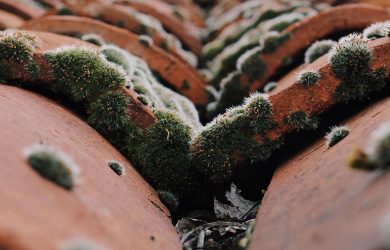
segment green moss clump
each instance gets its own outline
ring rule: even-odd
[[[272,128],[276,127],[276,123],[271,119],[272,113],[272,107],[267,95],[263,94],[255,93],[245,100],[244,107],[250,119],[250,124],[252,128],[254,133],[263,135]]]
[[[377,167],[375,163],[370,160],[367,154],[360,149],[355,149],[348,157],[348,165],[353,168],[358,169],[370,171],[377,169]]]
[[[337,42],[330,40],[322,40],[314,43],[309,47],[305,53],[305,63],[308,64],[314,61],[324,55],[328,53],[333,47],[337,45]]]
[[[116,174],[120,176],[123,175],[123,166],[119,163],[115,161],[110,161],[109,160],[108,165]]]
[[[37,79],[39,77],[40,71],[41,73],[40,66],[35,62],[33,61],[28,64],[27,64],[26,68],[27,70],[30,74],[32,78],[33,79]]]
[[[118,65],[128,72],[132,70],[131,68],[133,67],[131,59],[127,56],[126,52],[119,48],[115,46],[111,45],[108,45],[101,47],[101,53],[105,56],[108,61]]]
[[[121,28],[125,28],[125,21],[123,20],[118,20],[116,24],[116,26]]]
[[[249,90],[248,86],[241,86],[240,81],[242,73],[238,71],[230,73],[225,79],[222,80],[221,85],[220,97],[215,103],[215,105],[210,104],[207,109],[207,116],[212,118],[219,114],[224,112],[228,108],[240,104],[245,97],[249,95]]]
[[[74,15],[74,13],[71,9],[66,7],[64,7],[60,8],[57,12],[57,15]]]
[[[219,87],[221,80],[225,78],[227,75],[236,70],[240,68],[236,67],[240,64],[238,61],[243,55],[245,53],[249,50],[257,48],[258,44],[257,41],[256,43],[252,43],[241,46],[238,50],[222,59],[221,66],[220,68],[215,74],[210,81],[209,84],[214,86],[215,88],[219,89]]]
[[[224,49],[225,45],[223,42],[224,41],[216,40],[214,41],[209,43],[204,46],[202,50],[202,58],[205,60],[211,60],[215,57]]]
[[[390,169],[390,122],[386,122],[382,124],[371,133],[366,150],[364,151],[359,148],[355,150],[349,158],[349,165],[355,168],[367,170],[384,169]]]
[[[189,188],[193,182],[193,172],[191,168],[189,150],[192,133],[191,128],[180,119],[173,112],[162,110],[155,110],[154,112],[157,118],[157,122],[147,131],[134,149],[134,153],[131,153],[137,165],[141,167],[141,173],[156,189],[169,191],[178,195],[189,192]]]
[[[0,81],[3,83],[7,83],[8,79],[9,81],[10,71],[9,64],[5,62],[1,62],[0,60]]]
[[[138,34],[141,35],[149,35],[147,36],[151,35],[151,31],[149,27],[144,24],[140,24],[139,28],[138,29]]]
[[[387,73],[384,67],[371,72],[369,66],[372,56],[366,40],[361,35],[353,34],[343,38],[339,41],[338,45],[333,48],[330,53],[330,62],[332,69],[336,76],[342,80],[341,84],[337,88],[334,94],[335,99],[339,102],[347,102],[351,100],[358,99],[360,100],[369,98],[369,94],[380,91],[386,84]]]
[[[193,162],[198,171],[214,183],[223,182],[229,180],[236,169],[239,162],[245,161],[250,162],[263,160],[268,158],[274,150],[281,146],[283,138],[272,140],[266,136],[267,131],[276,125],[271,117],[271,106],[265,96],[256,94],[245,101],[244,105],[229,109],[226,113],[217,117],[210,123],[194,138],[192,146]]]
[[[299,21],[305,17],[302,13],[296,12],[290,12],[292,13],[287,13],[279,16],[273,19],[272,19],[266,23],[266,26],[267,30],[272,31],[276,31],[280,32],[282,31],[291,25]]]
[[[142,95],[138,95],[137,98],[141,103],[147,106],[147,105],[151,105],[152,103],[146,95],[140,94]]]
[[[270,82],[266,84],[263,89],[264,93],[268,93],[275,89],[277,86],[277,82]]]
[[[266,66],[265,62],[261,59],[261,47],[257,47],[253,49],[248,51],[241,56],[237,62],[237,68],[247,75],[251,80],[255,80],[259,78],[265,74],[266,70]]]
[[[57,83],[54,90],[67,94],[76,101],[80,101],[88,99],[93,99],[102,94],[125,85],[128,80],[124,72],[114,65],[107,61],[96,52],[85,48],[75,47],[70,47],[46,53],[45,55],[47,59],[52,66],[53,72],[57,79]]]
[[[173,6],[172,8],[172,12],[174,16],[176,16],[179,20],[183,21],[187,19],[187,16],[183,9],[179,6]]]
[[[169,44],[167,40],[165,39],[161,41],[159,45],[159,47],[166,51],[169,51]]]
[[[73,189],[75,182],[76,175],[78,174],[78,167],[65,155],[61,152],[53,148],[46,146],[41,145],[37,145],[27,151],[27,161],[32,168],[36,171],[43,177],[55,183],[64,188],[69,190]]]
[[[93,44],[100,46],[102,46],[106,44],[104,40],[100,35],[94,34],[86,34],[81,36],[81,40],[92,43]]]
[[[330,62],[333,70],[337,78],[344,79],[348,78],[351,79],[358,80],[362,77],[362,72],[366,72],[368,68],[371,57],[371,53],[367,41],[363,39],[359,34],[353,34],[343,38],[339,41],[338,45],[333,48],[330,53]]]
[[[25,63],[32,60],[33,50],[36,46],[36,42],[35,37],[31,36],[27,33],[19,32],[10,33],[4,32],[0,32],[0,60],[4,60],[8,62],[19,63]]]
[[[297,83],[303,86],[311,86],[317,83],[319,80],[321,76],[319,72],[317,71],[307,70],[299,73],[297,77]]]
[[[186,89],[186,90],[190,89],[190,86],[188,81],[186,80],[184,80],[182,84],[182,89]]]
[[[157,194],[162,203],[172,212],[178,211],[177,210],[179,206],[179,200],[177,197],[177,196],[170,192],[166,191],[157,191]]]
[[[280,33],[275,31],[271,31],[266,33],[260,37],[260,44],[263,53],[271,53],[275,51],[286,41],[290,39],[290,35],[289,33],[281,34]]]
[[[388,32],[390,31],[390,21],[385,21],[387,22],[383,22],[375,23],[366,28],[363,32],[363,37],[369,39],[375,39],[388,36]]]
[[[297,111],[292,113],[288,116],[289,117],[284,118],[284,123],[290,125],[299,129],[309,130],[312,129],[316,129],[318,126],[318,122],[319,124],[318,118],[314,117],[310,117],[303,111]]]
[[[147,47],[151,47],[153,45],[153,41],[151,37],[147,35],[141,35],[137,38],[139,38],[140,43]]]
[[[119,91],[113,91],[102,95],[95,101],[90,104],[87,111],[89,115],[88,120],[87,118],[88,123],[107,138],[122,151],[128,147],[128,141],[132,139],[137,138],[142,134],[138,127],[132,126],[128,113],[128,107],[130,103],[129,99],[124,94]]]
[[[326,135],[327,145],[328,147],[332,147],[333,146],[339,142],[347,136],[348,136],[349,132],[349,129],[345,126],[338,126],[331,128],[331,131]]]

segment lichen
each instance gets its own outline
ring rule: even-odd
[[[330,132],[325,136],[328,148],[332,147],[333,146],[345,138],[349,133],[349,128],[345,126],[334,126],[336,127],[332,127]]]
[[[49,146],[38,144],[26,150],[27,161],[30,166],[42,176],[42,177],[51,181],[66,189],[71,190],[74,186],[76,182],[79,172],[79,168],[69,157],[59,150]]]

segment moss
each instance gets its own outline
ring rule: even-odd
[[[361,36],[356,34],[353,34],[348,36],[341,39],[338,45],[333,48],[330,53],[330,61],[333,71],[338,78],[343,79],[360,80],[362,73],[367,71],[371,57],[371,53],[366,40],[364,40]]]
[[[174,16],[176,16],[179,20],[183,21],[187,19],[185,18],[187,18],[185,13],[184,13],[182,8],[179,6],[173,6],[172,8],[172,12]]]
[[[354,151],[349,157],[349,165],[355,168],[367,170],[384,169],[390,169],[390,122],[385,122],[372,131],[368,139],[368,144],[365,151],[359,148]]]
[[[270,31],[276,31],[280,32],[284,30],[291,25],[299,21],[305,17],[302,13],[296,12],[290,12],[292,13],[287,13],[279,16],[273,19],[272,19],[266,23],[266,29]]]
[[[141,103],[147,106],[147,105],[151,105],[151,101],[149,99],[146,95],[140,94],[142,95],[138,95],[137,98]]]
[[[186,80],[184,80],[182,84],[182,89],[186,89],[186,90],[190,89],[190,86],[188,81]]]
[[[219,89],[219,85],[222,79],[223,79],[231,72],[236,70],[236,66],[238,63],[239,57],[240,59],[243,55],[245,53],[249,50],[254,49],[257,47],[258,43],[252,43],[241,47],[239,50],[234,53],[227,56],[227,57],[222,60],[221,67],[211,80],[210,80],[209,84],[212,85],[218,89]]]
[[[49,62],[52,66],[53,72],[57,79],[57,83],[54,90],[67,94],[76,101],[95,98],[99,95],[118,88],[126,84],[127,78],[124,73],[112,64],[105,60],[95,52],[88,49],[76,47],[72,47],[46,53],[45,55]]]
[[[309,47],[305,53],[305,63],[308,64],[314,61],[324,55],[328,53],[333,47],[337,45],[337,42],[330,40],[322,40],[314,43]]]
[[[253,81],[261,77],[265,74],[267,66],[261,57],[261,52],[260,48],[256,48],[246,52],[238,61],[237,63],[237,67]]]
[[[55,183],[64,188],[69,190],[73,189],[75,182],[75,178],[78,172],[78,167],[65,155],[61,152],[53,148],[46,146],[41,145],[37,145],[27,151],[27,161],[32,168],[36,171],[43,177]]]
[[[326,136],[327,146],[330,147],[334,146],[336,144],[346,137],[349,133],[349,129],[345,126],[339,126],[331,128],[331,130]]]
[[[132,138],[139,137],[141,133],[140,129],[131,125],[129,116],[128,115],[128,107],[130,104],[129,99],[125,95],[118,91],[112,91],[114,92],[109,92],[100,96],[97,100],[90,104],[87,111],[89,115],[88,120],[87,118],[88,123],[107,138],[109,138],[110,142],[117,146],[122,150],[127,148],[127,143]]]
[[[177,211],[179,204],[179,200],[177,197],[177,196],[170,192],[166,191],[157,191],[158,196],[162,203],[172,212],[173,212]]]
[[[263,90],[265,92],[263,93],[268,93],[275,89],[277,86],[277,82],[270,82],[266,84]]]
[[[272,128],[276,126],[275,122],[271,120],[272,112],[272,107],[267,95],[256,93],[247,98],[244,104],[245,111],[247,112],[250,119],[250,125],[254,133],[263,135],[267,132]]]
[[[365,170],[369,171],[377,169],[377,168],[376,164],[369,159],[366,153],[365,153],[360,149],[355,149],[348,157],[348,165],[353,168],[358,169]]]
[[[366,28],[363,32],[363,37],[369,39],[375,39],[388,36],[387,35],[390,30],[390,21],[385,21],[387,22],[383,22],[375,23]]]
[[[104,40],[100,35],[94,34],[84,34],[86,35],[82,35],[81,40],[88,42],[89,42],[98,46],[102,46],[105,45],[105,41]]]
[[[260,37],[260,44],[262,48],[262,52],[265,53],[270,53],[274,52],[285,42],[290,39],[290,33],[281,34],[277,32],[269,32]]]
[[[10,70],[11,70],[8,64],[9,63],[3,62],[0,61],[0,80],[2,83],[6,83],[9,79],[10,75]]]
[[[149,27],[144,24],[140,24],[140,26],[138,28],[138,34],[143,35],[151,35],[151,31]]]
[[[162,40],[159,46],[161,48],[166,51],[170,50],[169,49],[168,42],[165,38],[164,40]]]
[[[125,21],[123,20],[119,20],[116,22],[116,26],[121,28],[125,28]]]
[[[306,86],[311,86],[316,84],[319,80],[321,76],[319,72],[317,71],[309,70],[308,70],[300,72],[297,76],[297,82],[299,85]]]
[[[135,159],[136,165],[141,166],[141,173],[156,189],[169,191],[178,195],[189,192],[189,188],[193,182],[193,171],[191,170],[189,148],[192,134],[191,128],[187,125],[173,113],[169,111],[155,110],[154,112],[157,118],[157,122],[146,132],[142,138],[132,154]]]
[[[366,40],[362,38],[362,36],[355,34],[353,34],[341,39],[337,46],[332,49],[330,53],[330,62],[332,69],[336,76],[342,80],[341,85],[340,83],[333,95],[337,102],[347,102],[356,99],[361,100],[369,98],[371,93],[377,92],[384,88],[386,84],[387,73],[385,68],[380,68],[374,71],[370,71],[369,66],[372,56]]]
[[[220,97],[214,106],[210,106],[207,111],[207,117],[212,118],[218,114],[223,113],[228,108],[240,104],[244,98],[249,95],[249,86],[241,86],[240,81],[242,73],[238,71],[235,71],[230,74],[221,82],[221,86]]]
[[[314,129],[318,127],[318,118],[314,117],[310,117],[303,111],[297,111],[292,113],[284,119],[284,123],[292,126],[296,128],[301,129],[307,130]]]
[[[41,73],[40,66],[35,62],[33,61],[28,64],[27,64],[26,68],[30,75],[31,75],[32,79],[37,79],[39,77],[40,71]]]
[[[119,48],[115,46],[111,45],[106,45],[108,46],[103,46],[101,49],[101,53],[105,56],[108,61],[118,65],[122,67],[124,70],[129,71],[133,66],[131,61],[127,55],[126,52]]]
[[[140,35],[138,38],[141,44],[142,44],[147,47],[151,47],[153,45],[153,41],[151,37],[146,35]]]
[[[252,29],[256,27],[261,23],[264,21],[275,18],[276,17],[285,12],[286,11],[278,11],[271,9],[267,9],[269,10],[264,11],[254,22],[243,30],[242,30],[239,32],[227,37],[225,41],[225,45],[229,45],[237,41],[238,40],[245,34]]]
[[[66,7],[64,7],[60,8],[57,12],[57,15],[74,15],[74,13],[71,9]]]
[[[215,40],[215,41],[209,43],[205,45],[202,51],[202,58],[205,60],[211,60],[217,56],[223,50],[225,46],[225,44],[224,42],[219,40]]]
[[[33,54],[33,50],[36,45],[34,40],[35,38],[26,33],[18,32],[10,33],[2,32],[0,35],[0,60],[4,60],[8,62],[21,63],[25,63],[31,60]]]
[[[278,148],[282,144],[283,138],[272,140],[266,136],[267,131],[276,125],[271,118],[271,106],[268,101],[263,95],[255,94],[246,100],[244,105],[229,109],[226,113],[216,118],[201,131],[194,139],[192,147],[193,161],[197,170],[214,183],[224,182],[230,179],[237,167],[238,162],[245,160],[249,162],[264,160],[268,158],[274,150]],[[258,140],[257,136],[261,136],[261,141]]]
[[[123,166],[119,163],[115,161],[110,161],[109,160],[108,165],[116,174],[120,176],[123,175]]]

